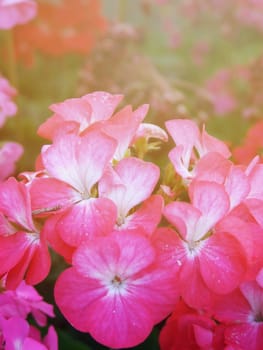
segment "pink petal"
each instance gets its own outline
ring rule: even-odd
[[[242,202],[247,196],[250,190],[250,187],[248,179],[244,171],[243,172],[240,168],[233,166],[232,166],[228,175],[225,181],[225,187],[226,191],[229,196],[230,200],[230,208],[232,209]]]
[[[19,24],[23,24],[27,22],[36,16],[37,10],[37,3],[32,0],[1,0],[0,5],[0,29],[10,29]]]
[[[228,196],[225,191],[224,186],[213,182],[203,181],[197,181],[191,183],[189,190],[191,201],[194,207],[195,207],[201,211],[202,215],[198,221],[195,232],[195,239],[198,240],[205,234],[221,219],[225,216],[229,209],[229,200]]]
[[[193,177],[192,173],[193,172],[188,170],[190,166],[190,158],[191,154],[189,153],[185,153],[185,151],[184,146],[180,145],[171,150],[168,155],[170,160],[173,165],[175,170],[182,178],[186,179],[190,179]]]
[[[200,270],[203,278],[207,286],[214,292],[220,294],[225,294],[229,293],[239,286],[246,271],[246,259],[241,245],[234,237],[226,233],[215,233],[207,239],[200,252],[199,258],[200,264]]]
[[[200,211],[191,205],[192,204],[176,201],[178,202],[173,202],[168,204],[164,209],[163,213],[166,218],[178,231],[181,236],[185,239],[192,239],[196,230],[196,226],[199,219],[200,219],[201,213]]]
[[[190,155],[191,152],[194,145],[199,138],[200,136],[200,132],[197,126],[193,121],[185,119],[173,119],[175,120],[170,120],[165,122],[166,129],[167,129],[169,133],[172,137],[176,145],[177,146],[181,145],[184,146],[185,151],[184,152]]]
[[[24,228],[30,231],[35,231],[34,225],[32,221],[31,210],[31,205],[28,188],[22,183],[17,182],[14,178],[10,178],[1,184],[0,182],[0,209],[3,213],[10,220]]]
[[[125,229],[132,230],[140,228],[144,230],[145,233],[150,236],[154,231],[157,227],[161,219],[163,206],[163,198],[158,195],[153,195],[145,200],[140,208],[126,218],[124,224],[118,227],[119,230]]]
[[[178,281],[180,284],[180,290],[184,301],[191,307],[198,309],[210,309],[213,304],[213,294],[207,287],[201,275],[199,262],[197,257],[193,258],[189,258],[184,261],[182,261],[182,265],[179,276]]]
[[[54,177],[67,183],[83,194],[90,194],[91,188],[101,177],[106,166],[111,159],[115,150],[116,142],[108,136],[96,131],[92,131],[81,137],[73,134],[60,135],[50,147],[43,152],[43,162],[50,176]]]
[[[106,198],[92,198],[90,199],[81,201],[65,211],[56,225],[56,230],[67,244],[76,247],[83,241],[81,240],[92,239],[102,235],[106,235],[112,231],[117,218],[117,211],[114,203]]]
[[[93,123],[97,121],[109,119],[112,115],[115,109],[120,102],[123,98],[123,95],[119,95],[117,94],[113,95],[109,93],[102,91],[97,91],[83,96],[82,98],[87,101],[88,101],[92,108],[91,121]]]
[[[53,178],[37,178],[32,181],[30,188],[30,192],[32,204],[32,209],[35,214],[48,213],[62,209],[67,207],[80,200],[81,198],[80,194],[70,186],[64,182]]]
[[[132,233],[126,232],[116,233],[108,237],[97,239],[79,247],[73,257],[73,264],[79,273],[80,273],[84,276],[91,278],[100,278],[104,279],[104,276],[109,267],[113,272],[117,267],[119,276],[125,275],[126,277],[131,276],[150,265],[154,261],[155,253],[148,240],[139,234]]]
[[[27,322],[23,319],[19,317],[13,317],[4,321],[3,331],[5,342],[5,349],[8,350],[24,349],[23,345],[26,337],[27,337],[29,330],[29,326]]]
[[[146,138],[147,140],[151,138],[156,138],[165,142],[169,141],[168,140],[168,136],[166,132],[161,128],[158,126],[154,124],[146,123],[141,123],[138,128],[135,135],[134,141],[139,138],[142,137]]]
[[[262,349],[263,339],[263,328],[262,323],[256,323],[252,324],[246,323],[245,324],[235,325],[232,326],[227,328],[225,334],[225,338],[228,343],[232,345],[236,345],[240,347],[242,349],[257,350],[261,350]]]
[[[109,120],[105,123],[102,130],[109,135],[118,141],[118,145],[114,155],[114,159],[121,160],[124,156],[133,139],[136,132],[140,124],[144,118],[148,110],[148,105],[143,105],[133,112],[130,106],[127,106],[117,113]]]
[[[119,162],[115,168],[115,170],[121,181],[121,182],[125,187],[125,191],[120,187],[121,193],[118,197],[118,186],[116,191],[114,191],[114,186],[108,187],[106,183],[104,185],[100,183],[100,187],[101,186],[105,187],[102,190],[104,194],[115,202],[118,208],[119,214],[121,217],[125,217],[128,214],[129,210],[149,197],[153,190],[158,180],[159,176],[159,168],[152,163],[141,160],[136,158],[131,157],[129,158],[125,158]]]
[[[201,157],[205,154],[209,152],[217,152],[223,156],[223,157],[228,158],[232,155],[228,148],[226,144],[222,141],[210,135],[206,132],[205,128],[204,127],[201,136],[202,149],[198,150],[200,149],[197,148]]]

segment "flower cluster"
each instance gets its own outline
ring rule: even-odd
[[[52,116],[38,128],[38,134],[51,142],[43,146],[36,163],[36,171],[21,173],[18,178],[11,177],[0,184],[0,273],[5,285],[5,292],[0,295],[5,298],[16,295],[21,288],[32,288],[48,276],[50,268],[49,247],[64,258],[68,266],[57,279],[54,292],[57,305],[70,324],[79,331],[91,334],[98,342],[115,349],[135,346],[145,340],[155,325],[169,316],[160,334],[161,350],[183,349],[222,350],[259,350],[262,343],[263,295],[263,204],[262,180],[263,169],[258,157],[253,158],[248,166],[235,165],[230,159],[231,153],[226,144],[208,134],[204,127],[201,131],[193,121],[185,119],[173,119],[164,123],[168,132],[155,125],[143,122],[149,107],[145,104],[133,111],[130,105],[115,111],[123,96],[99,91],[51,105]],[[172,147],[169,153],[170,164],[163,173],[157,165],[149,160],[149,154],[158,148],[160,142],[167,142],[170,134]],[[37,308],[52,317],[52,311],[38,299],[37,305],[30,299],[26,314],[21,306],[23,322],[30,311],[39,323]],[[45,345],[49,349],[56,349],[55,338],[51,327],[52,345]],[[13,319],[21,316],[13,313],[4,320],[11,323]],[[2,337],[8,340],[9,335],[3,326]],[[35,339],[28,330],[23,339]]]

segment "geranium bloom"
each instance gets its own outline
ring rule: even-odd
[[[57,234],[70,246],[77,247],[80,243],[82,239],[89,239],[95,236],[105,234],[112,229],[116,221],[117,212],[116,207],[112,201],[107,198],[102,198],[98,197],[97,184],[112,158],[116,148],[116,141],[112,138],[100,132],[92,130],[81,136],[74,133],[58,135],[51,146],[43,147],[42,157],[42,161],[48,176],[41,178],[35,178],[30,186],[30,190],[32,198],[32,206],[35,214],[56,211],[60,209],[59,213],[54,215],[50,220],[57,219],[56,228],[54,221],[50,229],[49,240],[53,242],[56,238]]]
[[[57,132],[62,128],[68,126],[73,130],[75,129],[81,133],[84,130],[94,123],[103,120],[109,119],[112,115],[116,107],[123,97],[122,95],[113,95],[109,93],[101,91],[97,91],[83,96],[79,98],[68,99],[60,103],[52,104],[49,108],[55,113],[40,126],[37,133],[42,137],[52,140]]]
[[[207,315],[199,313],[198,311],[189,307],[184,303],[181,300],[176,306],[171,316],[167,320],[161,331],[159,339],[161,350],[221,350],[226,349],[224,346],[224,327],[216,323],[212,318]]]
[[[162,198],[158,196],[154,196],[150,199],[149,197],[151,194],[159,178],[159,169],[155,164],[132,157],[122,159],[114,168],[109,166],[99,182],[98,188],[100,196],[111,199],[115,204],[117,208],[117,218],[116,225],[119,230],[124,229],[140,227],[146,232],[152,233],[158,224],[161,218],[162,202]],[[149,198],[148,202],[141,209],[129,214],[130,210]]]
[[[112,348],[132,347],[143,341],[150,333],[154,324],[158,323],[171,312],[177,300],[178,296],[175,285],[171,281],[170,270],[163,270],[158,268],[155,263],[155,251],[150,242],[139,233],[131,232],[112,233],[105,238],[98,238],[88,243],[84,243],[78,248],[73,256],[72,267],[62,272],[55,285],[55,296],[56,302],[62,312],[69,322],[77,329],[83,332],[88,332],[99,342]]]
[[[155,243],[161,250],[160,261],[166,268],[174,270],[174,278],[178,280],[182,296],[189,306],[201,308],[210,308],[213,302],[213,293],[226,294],[230,292],[238,286],[244,276],[246,269],[246,258],[245,253],[239,241],[230,232],[217,230],[215,228],[216,224],[225,217],[229,210],[229,199],[222,185],[206,181],[199,181],[194,183],[194,187],[189,191],[191,203],[177,202],[173,202],[167,205],[164,209],[164,215],[176,228],[178,233],[168,228],[162,228],[158,230],[154,236]]]
[[[37,5],[36,1],[32,0],[0,0],[0,29],[10,29],[19,24],[23,24],[34,18],[37,12]]]
[[[216,152],[222,155],[223,157],[228,158],[231,154],[226,145],[221,141],[209,135],[204,128],[201,133],[196,125],[192,120],[177,119],[166,121],[165,125],[168,131],[176,145],[169,153],[169,157],[177,173],[182,176],[183,179],[191,180],[195,175],[195,166],[199,159],[210,152]]]
[[[48,251],[47,244],[41,232],[36,227],[32,218],[31,203],[28,189],[25,184],[17,182],[14,178],[10,178],[4,182],[0,183],[0,244],[1,248],[0,255],[0,276],[6,276],[6,284],[7,288],[16,288],[21,281],[25,277],[26,282],[30,284],[36,284],[43,280],[48,274],[50,266],[50,257]]]
[[[15,290],[5,290],[0,293],[0,348],[13,350],[16,349],[19,343],[19,349],[28,350],[58,350],[58,345],[57,336],[53,327],[50,327],[46,336],[42,342],[40,331],[36,327],[30,326],[26,319],[30,315],[32,315],[39,326],[46,326],[47,322],[47,316],[54,317],[53,306],[43,301],[43,299],[33,287],[22,281]],[[3,280],[3,285],[6,283]]]
[[[249,349],[254,350],[261,350],[263,342],[263,290],[256,282],[252,281],[241,284],[240,288],[228,295],[219,299],[216,306],[215,318],[226,325],[225,335],[226,343],[234,346],[238,346],[243,350]]]
[[[17,107],[15,103],[11,100],[17,94],[16,90],[12,87],[6,79],[0,76],[0,127],[2,127],[7,117],[11,117],[15,115],[17,111]]]
[[[56,333],[53,327],[49,327],[48,333],[47,334],[42,341],[40,332],[34,327],[29,325],[25,320],[19,317],[14,317],[7,319],[3,319],[0,315],[0,343],[1,349],[10,350],[17,350],[15,349],[23,350],[58,350],[58,342]]]

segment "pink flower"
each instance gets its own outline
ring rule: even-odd
[[[12,317],[20,317],[25,319],[31,314],[34,318],[38,325],[45,326],[47,321],[47,316],[54,317],[53,307],[49,304],[42,300],[44,299],[40,296],[34,287],[26,284],[25,281],[22,281],[15,290],[6,290],[0,293],[0,315],[5,318],[8,319]]]
[[[154,325],[159,322],[171,312],[178,297],[177,291],[171,280],[169,271],[159,269],[155,262],[155,250],[147,239],[135,232],[122,232],[113,234],[103,238],[98,238],[79,247],[73,257],[72,267],[64,271],[58,279],[55,288],[55,296],[56,302],[62,312],[69,322],[77,329],[83,332],[88,332],[99,342],[107,346],[114,348],[132,347],[143,341],[150,333]]]
[[[161,350],[221,350],[226,349],[224,346],[224,327],[218,324],[209,316],[189,307],[181,301],[176,306],[171,316],[167,320],[161,331],[159,339]]]
[[[116,141],[107,135],[95,130],[88,130],[85,135],[79,136],[74,133],[57,135],[52,145],[43,148],[42,159],[44,165],[48,176],[35,178],[30,186],[30,191],[32,199],[32,206],[35,214],[49,214],[53,212],[57,212],[54,216],[47,221],[44,229],[52,246],[64,256],[63,250],[66,249],[65,243],[73,247],[77,247],[83,239],[89,239],[99,235],[104,235],[111,231],[116,221],[117,213],[116,207],[110,199],[99,197],[98,192],[97,185],[112,158],[116,148]],[[64,244],[60,242],[62,238]],[[62,251],[60,248],[64,245]]]
[[[25,184],[17,182],[14,178],[10,178],[4,182],[0,183],[0,244],[1,248],[0,255],[0,276],[6,275],[6,284],[7,288],[16,288],[24,277],[28,284],[36,284],[43,280],[48,274],[50,266],[50,259],[46,242],[41,232],[36,227],[32,217],[30,196],[29,191]]]
[[[234,346],[238,346],[242,349],[261,350],[263,342],[263,290],[256,282],[252,281],[241,284],[240,289],[235,290],[233,293],[219,299],[216,306],[215,318],[226,325],[225,336],[227,344]]]
[[[33,0],[0,0],[0,29],[10,29],[19,24],[23,24],[27,22],[36,16],[37,10],[37,3]]]
[[[164,209],[164,215],[171,224],[176,228],[177,232],[169,228],[162,228],[158,230],[153,237],[154,242],[159,248],[160,254],[159,258],[160,264],[168,269],[174,269],[174,277],[178,282],[182,297],[189,306],[200,308],[210,308],[213,303],[214,294],[227,294],[237,287],[244,277],[247,265],[245,253],[238,239],[228,231],[217,230],[216,226],[225,216],[228,212],[230,203],[227,195],[222,185],[210,182],[201,181],[195,183],[193,189],[189,191],[191,204],[177,201],[168,204]]]
[[[116,107],[123,97],[122,95],[112,95],[102,91],[98,91],[83,96],[80,98],[76,98],[68,99],[60,103],[53,104],[49,107],[55,113],[40,126],[38,130],[38,134],[43,137],[52,140],[57,132],[62,128],[67,127],[73,130],[75,129],[81,132],[93,124],[100,121],[109,119],[112,115]]]
[[[205,130],[204,127],[201,133],[196,125],[192,120],[178,119],[166,121],[165,125],[168,131],[176,145],[169,153],[169,157],[177,173],[187,180],[191,180],[195,175],[195,166],[200,158],[201,158],[210,152],[216,152],[222,155],[223,157],[228,158],[231,154],[226,145],[221,141],[209,135]]]
[[[114,168],[109,166],[99,182],[98,191],[99,189],[99,196],[111,199],[115,204],[117,208],[117,217],[116,228],[120,230],[124,228],[124,229],[141,227],[146,232],[150,234],[152,233],[158,224],[161,218],[162,202],[161,197],[156,196],[149,199],[149,203],[139,210],[129,212],[142,202],[149,198],[159,178],[159,169],[155,164],[132,157],[122,159]]]
[[[42,340],[38,330],[28,324],[27,321],[19,317],[13,317],[9,319],[2,319],[0,316],[0,332],[2,333],[0,336],[0,343],[1,349],[10,350],[58,350],[58,345],[57,336],[53,327],[49,327],[48,333],[42,343]]]

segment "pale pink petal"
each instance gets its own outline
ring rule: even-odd
[[[117,164],[113,172],[111,169],[107,169],[99,184],[99,190],[100,196],[109,198],[115,203],[118,209],[118,216],[125,221],[124,219],[130,209],[139,204],[150,196],[159,178],[159,168],[152,163],[135,158],[129,157],[122,160]]]
[[[116,145],[116,141],[106,135],[96,131],[92,131],[81,137],[73,134],[61,135],[55,140],[54,144],[47,148],[42,155],[44,164],[50,176],[52,176],[67,183],[85,195],[89,195],[92,187],[101,177],[106,166],[111,159],[114,153]]]
[[[104,132],[118,141],[118,145],[114,155],[114,159],[120,160],[124,157],[127,150],[131,143],[138,128],[140,124],[144,118],[148,110],[148,105],[143,105],[133,112],[130,106],[127,106],[117,113],[109,120],[104,124],[102,129]]]
[[[232,166],[228,175],[226,178],[224,185],[227,193],[230,199],[230,209],[232,209],[242,202],[247,196],[250,190],[250,187],[248,179],[243,170],[237,167],[233,166]]]
[[[194,238],[194,234],[196,230],[197,223],[201,216],[201,212],[197,208],[193,207],[190,203],[186,203],[177,201],[169,204],[165,206],[163,213],[166,218],[178,231],[182,238],[191,240]]]
[[[112,201],[106,198],[90,198],[90,199],[81,201],[65,211],[56,225],[56,230],[67,244],[76,247],[80,244],[82,240],[92,239],[102,235],[106,235],[112,231],[117,219],[117,211],[116,207]]]
[[[193,176],[193,170],[191,171],[188,170],[190,165],[190,154],[185,154],[184,146],[180,145],[171,150],[168,154],[170,160],[173,165],[175,170],[182,178],[187,179],[191,179]]]
[[[50,212],[65,208],[82,199],[81,198],[80,194],[70,186],[64,182],[53,178],[35,178],[32,182],[30,188],[30,193],[31,197],[33,214],[49,213]]]
[[[228,158],[232,155],[228,148],[226,144],[222,141],[210,135],[206,132],[205,127],[203,127],[203,130],[201,136],[201,148],[197,147],[200,157],[209,152],[217,152],[223,156],[223,157]]]
[[[263,164],[256,164],[253,168],[249,174],[249,178],[251,189],[250,188],[249,198],[255,198],[263,200],[263,189],[262,185],[263,177]]]
[[[192,151],[192,149],[194,145],[199,138],[200,136],[200,132],[197,126],[193,121],[185,119],[173,119],[175,120],[170,120],[165,122],[166,129],[167,129],[169,133],[172,137],[176,145],[177,146],[181,145],[184,146],[184,155],[188,154],[186,158],[190,159],[190,155]]]
[[[200,159],[197,163],[195,169],[195,179],[198,180],[208,181],[215,182],[222,184],[223,184],[232,164],[231,161],[228,160],[220,154],[215,152],[209,152]]]
[[[147,139],[147,140],[151,138],[156,138],[162,141],[167,142],[168,140],[168,136],[166,132],[161,128],[158,126],[154,124],[146,123],[141,123],[138,128],[136,132],[135,137],[133,141],[137,140],[139,138],[143,137]]]
[[[91,105],[85,99],[81,98],[72,98],[64,101],[60,103],[52,104],[49,108],[58,115],[62,117],[64,122],[69,121],[74,121],[78,123],[81,131],[87,127],[90,123],[91,116],[92,110]]]
[[[97,92],[90,93],[81,97],[86,101],[88,101],[92,108],[91,118],[91,122],[93,123],[101,120],[105,120],[109,119],[112,115],[115,109],[120,102],[123,99],[123,95],[119,95],[117,94],[113,95],[107,92],[101,91],[95,91]]]
[[[189,193],[192,203],[195,208],[199,209],[202,214],[200,217],[196,226],[195,235],[195,239],[198,240],[211,229],[212,229],[215,224],[226,215],[229,210],[229,198],[224,188],[224,186],[213,182],[205,181],[195,181],[197,182],[192,182],[189,188]]]
[[[244,201],[244,202],[249,211],[258,224],[263,228],[263,199],[249,198]]]
[[[0,29],[10,29],[19,24],[23,24],[27,22],[36,16],[37,10],[37,5],[36,1],[30,0],[0,0]]]
[[[105,238],[97,239],[79,247],[73,257],[73,266],[75,266],[78,272],[84,276],[92,278],[103,278],[107,270],[114,274],[117,273],[120,277],[125,275],[127,278],[137,273],[148,266],[154,261],[155,253],[148,240],[139,234],[140,230],[136,233],[129,233],[129,231],[125,232],[116,233],[109,237],[109,239]],[[115,271],[118,264],[118,272]]]

